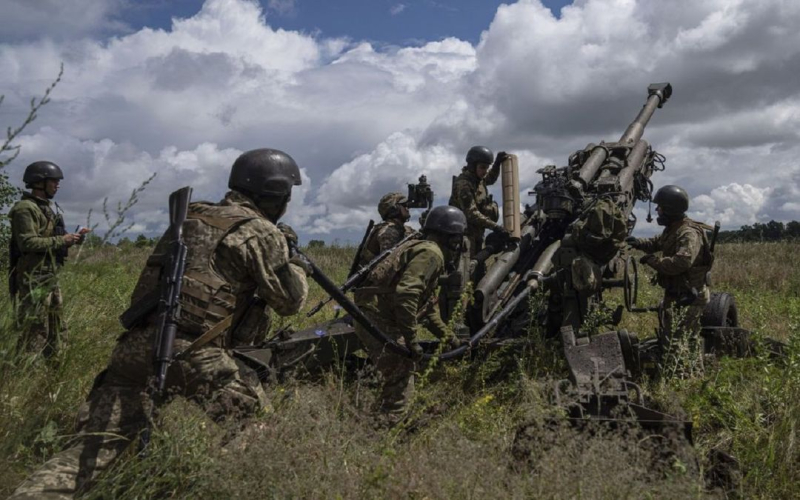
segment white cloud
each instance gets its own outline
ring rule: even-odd
[[[423,172],[428,173],[440,203],[448,200],[451,176],[459,173],[465,151],[475,143],[520,154],[523,186],[537,182],[536,168],[551,163],[564,164],[569,154],[591,142],[616,140],[643,103],[648,83],[671,80],[675,90],[672,100],[656,113],[644,136],[667,157],[667,170],[652,178],[656,185],[683,184],[692,195],[698,217],[723,218],[726,226],[773,218],[800,218],[800,92],[796,84],[800,71],[800,3],[779,0],[737,1],[580,0],[564,8],[558,19],[537,0],[501,5],[476,47],[453,37],[416,47],[377,48],[366,42],[321,38],[273,28],[257,3],[244,0],[208,0],[196,15],[175,20],[170,30],[143,30],[100,42],[84,38],[58,44],[47,39],[0,44],[0,86],[8,96],[3,109],[22,110],[32,93],[45,87],[64,60],[66,76],[26,140],[12,177],[28,162],[47,152],[55,160],[76,158],[73,176],[93,181],[82,192],[64,190],[65,202],[76,207],[97,202],[112,185],[96,172],[102,167],[116,183],[133,172],[144,175],[156,166],[169,174],[159,178],[159,190],[144,194],[142,213],[154,214],[166,193],[188,179],[214,198],[224,191],[223,173],[237,152],[270,145],[291,153],[305,169],[304,198],[295,196],[289,213],[302,232],[338,236],[354,231],[375,215],[376,202],[384,192],[403,189]],[[3,123],[19,117],[0,113]]]
[[[296,12],[296,8],[297,0],[268,0],[267,4],[267,8],[274,11],[280,15],[291,15]]]
[[[407,6],[405,4],[400,3],[393,5],[390,9],[390,15],[395,16],[401,13],[405,10]]]

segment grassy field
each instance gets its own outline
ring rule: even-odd
[[[316,382],[289,382],[267,388],[273,405],[233,442],[219,446],[226,434],[189,403],[177,400],[165,408],[147,458],[125,457],[85,496],[89,498],[634,498],[691,498],[724,496],[723,491],[708,491],[687,460],[676,460],[665,469],[650,466],[657,451],[622,431],[579,432],[568,425],[550,399],[552,382],[566,376],[557,348],[532,335],[526,347],[496,353],[478,363],[459,362],[432,367],[421,376],[408,427],[377,432],[368,411],[374,394],[374,382],[332,371]],[[749,498],[796,498],[800,493],[800,443],[797,438],[800,403],[800,267],[797,244],[721,244],[714,273],[717,289],[735,293],[742,323],[760,336],[771,336],[791,343],[788,360],[774,361],[765,356],[742,360],[726,359],[705,368],[705,375],[646,384],[645,389],[664,408],[684,408],[695,424],[696,457],[702,470],[715,449],[737,457],[742,476],[738,489],[728,495]],[[75,414],[121,331],[116,318],[124,310],[148,250],[146,249],[87,251],[64,269],[62,280],[71,340],[56,364],[14,353],[16,337],[6,295],[0,301],[0,497],[9,494],[31,471],[63,446],[74,430]],[[327,248],[311,253],[320,266],[339,282],[343,280],[353,249]],[[627,316],[621,326],[649,336],[657,323],[652,316]],[[516,430],[524,422],[530,430],[525,461],[513,452]],[[641,304],[656,304],[659,291],[642,279]],[[288,321],[301,328],[310,322],[302,316],[275,321],[275,328]],[[309,304],[322,297],[320,290],[313,284]],[[332,307],[317,318],[333,317]]]

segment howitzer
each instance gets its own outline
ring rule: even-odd
[[[192,188],[187,186],[172,193],[169,198],[170,225],[166,234],[169,239],[169,248],[159,287],[160,296],[158,306],[158,327],[154,341],[153,352],[155,375],[152,388],[153,409],[164,396],[168,368],[173,360],[173,351],[180,310],[179,301],[187,254],[187,249],[182,236],[182,227],[187,217],[192,192]],[[141,434],[141,447],[146,447],[150,438],[150,425]]]
[[[369,274],[379,263],[385,259],[398,247],[407,241],[420,237],[420,233],[414,232],[406,236],[394,246],[386,250],[378,255],[365,265],[350,275],[343,285],[337,288],[342,295],[362,284]],[[319,302],[307,313],[307,317],[311,317],[321,310],[327,304],[336,298],[330,296]]]

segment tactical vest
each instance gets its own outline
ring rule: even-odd
[[[669,234],[665,235],[662,244],[662,256],[669,257],[675,255],[679,230],[688,225],[694,230],[698,231],[701,236],[701,248],[696,260],[687,272],[679,275],[666,275],[658,272],[657,279],[658,284],[665,289],[667,293],[680,294],[694,288],[700,292],[708,283],[708,275],[714,263],[714,256],[710,248],[707,231],[714,229],[707,225],[687,218]]]
[[[374,226],[364,246],[360,260],[360,264],[363,266],[367,264],[381,253],[380,243],[378,236],[387,226],[397,225],[397,223],[392,221],[384,221]],[[398,243],[404,238],[413,232],[413,230],[403,224],[398,226],[402,232],[399,239],[393,242],[392,247]]]
[[[380,247],[377,236],[382,228],[387,226],[392,223],[388,221],[383,221],[374,226],[368,237],[363,249],[359,264],[364,265],[368,263],[380,253]]]
[[[12,238],[9,242],[9,284],[11,295],[15,295],[20,280],[27,274],[35,271],[38,275],[54,271],[53,264],[57,262],[63,264],[63,258],[59,259],[66,251],[42,254],[38,253],[22,253],[15,240],[16,232],[12,230]],[[45,218],[45,223],[36,236],[47,238],[65,234],[65,232],[56,233],[57,226],[63,228],[63,219],[48,205],[37,203],[29,194],[16,203],[9,215],[13,219],[13,212],[28,205],[41,214]]]
[[[420,245],[436,245],[435,243],[427,240],[414,240],[412,239],[399,246],[387,257],[383,260],[369,273],[364,286],[359,288],[359,292],[379,295],[392,293],[395,289],[401,278],[406,266],[408,263],[406,257],[410,249]]]
[[[228,282],[213,269],[212,260],[217,248],[222,240],[232,231],[243,223],[259,217],[258,213],[239,205],[217,205],[204,202],[197,202],[190,205],[187,219],[183,225],[183,237],[188,250],[179,303],[180,307],[178,324],[181,331],[190,335],[199,336],[235,312],[237,300],[250,298],[256,289],[241,289],[236,285]],[[146,295],[158,289],[160,276],[169,242],[163,237],[158,247],[149,259],[137,285],[132,300],[133,305]],[[218,339],[224,339],[228,335],[220,335]]]
[[[473,191],[473,195],[476,206],[479,212],[494,222],[499,221],[499,208],[493,201],[487,190],[485,183],[482,179],[478,179],[476,175],[468,171],[464,171],[458,176],[452,176],[451,196],[448,204],[466,212],[466,207],[463,207],[460,202],[457,184],[460,179],[466,180],[470,185]],[[468,227],[467,233],[483,235],[484,228],[476,228]]]

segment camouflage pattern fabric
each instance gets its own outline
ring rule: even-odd
[[[706,274],[711,268],[710,247],[705,230],[711,228],[686,217],[667,226],[661,235],[651,238],[638,238],[632,246],[640,249],[649,254],[661,252],[662,256],[649,260],[647,264],[657,272],[658,284],[665,289],[665,294],[673,296],[683,296],[694,287],[702,297],[706,284]]]
[[[406,225],[401,221],[396,219],[392,219],[380,223],[375,226],[368,237],[363,249],[359,264],[363,266],[367,264],[378,255],[396,245],[405,237],[414,232],[414,229]]]
[[[56,220],[56,215],[52,209],[49,200],[41,199],[27,192],[12,208],[9,213],[12,235],[10,244],[16,246],[20,253],[12,278],[16,281],[18,290],[16,299],[17,325],[20,330],[19,347],[33,353],[42,352],[46,357],[55,353],[62,339],[65,328],[62,317],[63,300],[56,276],[57,266],[54,252],[66,248],[66,243],[62,236],[53,236]]]
[[[653,258],[647,261],[648,265],[656,270],[658,284],[666,290],[662,307],[662,327],[667,337],[679,336],[688,334],[695,335],[699,329],[699,319],[710,298],[710,293],[706,284],[706,275],[710,270],[713,260],[710,254],[710,246],[705,230],[709,227],[685,217],[666,227],[661,235],[651,238],[636,240],[633,245],[649,254],[661,251],[662,256]],[[697,293],[696,299],[685,308],[681,308],[676,305],[688,296],[693,288]],[[684,317],[677,325],[673,324],[673,317],[675,309],[685,309],[680,314]]]
[[[79,412],[77,430],[78,434],[71,447],[52,457],[17,489],[11,498],[71,498],[79,491],[84,491],[95,477],[109,466],[131,443],[135,443],[138,432],[145,426],[149,401],[146,392],[153,370],[152,347],[156,330],[154,313],[145,324],[122,334],[113,352],[107,369],[99,375],[89,396]],[[262,217],[245,222],[227,235],[216,248],[213,261],[217,272],[235,289],[255,289],[259,298],[280,315],[293,315],[302,308],[308,289],[303,270],[290,262],[285,238],[275,225]],[[267,398],[256,376],[250,369],[239,364],[225,347],[208,345],[193,352],[187,359],[174,362],[170,367],[167,380],[168,393],[197,401],[214,420],[234,419],[241,420],[256,413],[267,404]],[[252,312],[239,329],[264,327],[265,308]],[[237,193],[229,193],[221,204],[255,207],[249,199]],[[196,336],[179,331],[175,346],[176,352],[185,349]],[[266,332],[237,332],[233,333],[238,338],[254,338]],[[237,302],[237,314],[242,313],[241,308],[252,308],[252,302]]]
[[[425,240],[412,242],[401,247],[396,275],[385,279],[394,285],[377,293],[377,305],[371,300],[362,302],[363,311],[387,336],[406,345],[415,341],[417,324],[421,321],[438,339],[447,336],[446,327],[439,314],[438,307],[433,299],[438,280],[444,269],[444,258],[441,250],[435,242]],[[390,351],[357,324],[356,333],[365,346],[383,380],[379,406],[380,411],[388,413],[402,413],[414,391],[414,372],[416,365],[413,360]],[[367,281],[366,287],[374,284]]]
[[[464,166],[461,174],[454,179],[449,205],[459,208],[466,216],[468,226],[465,235],[469,241],[469,248],[470,256],[474,257],[482,248],[484,231],[495,226],[499,217],[499,207],[489,197],[486,185],[493,185],[498,179],[500,172],[500,164],[494,164],[489,170],[484,179],[479,179],[472,169]]]

